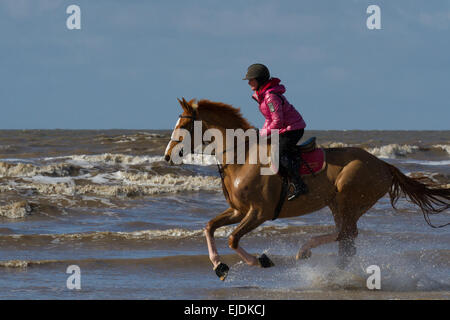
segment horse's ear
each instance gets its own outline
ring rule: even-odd
[[[182,101],[178,98],[177,99],[177,100],[182,108],[183,108],[183,111],[185,109]]]
[[[178,99],[177,99],[184,111],[189,114],[192,114],[193,110],[192,106],[186,101],[184,97],[183,97],[181,101]]]
[[[183,100],[181,100],[177,98],[177,100],[184,111],[187,112],[186,102],[184,98],[181,99]]]

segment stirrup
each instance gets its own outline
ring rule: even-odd
[[[308,188],[306,184],[305,183],[301,184],[297,184],[291,183],[291,186],[292,184],[294,190],[288,194],[288,201],[290,201],[296,199],[298,196],[303,195],[308,193]]]

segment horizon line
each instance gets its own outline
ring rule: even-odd
[[[0,131],[35,131],[39,130],[58,131],[58,130],[63,131],[115,131],[113,130],[120,131],[118,130],[126,131],[124,130],[133,131],[145,130],[150,131],[174,131],[170,128],[164,129],[139,128],[24,128],[4,129],[0,128]],[[310,129],[305,129],[305,135],[309,131],[450,131],[450,129],[316,129],[312,128]]]

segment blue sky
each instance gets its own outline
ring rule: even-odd
[[[267,64],[273,76],[280,77],[287,90],[286,97],[301,112],[307,123],[307,129],[450,130],[450,0],[405,0],[387,1],[375,0],[229,1],[46,0],[0,0],[0,129],[51,129],[55,128],[84,129],[126,128],[131,129],[172,129],[180,110],[176,98],[183,97],[220,101],[239,107],[253,125],[262,126],[264,120],[253,100],[249,86],[242,79],[249,64],[257,62]],[[66,9],[71,3],[81,7],[81,30],[67,30],[66,25]],[[370,30],[366,28],[367,8],[371,3],[381,7],[381,30]]]

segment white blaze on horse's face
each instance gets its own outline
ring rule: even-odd
[[[171,135],[171,139],[168,144],[165,151],[164,156],[167,162],[168,161],[169,161],[171,157],[170,153],[169,153],[178,142],[174,141],[176,129],[179,127],[181,118],[179,118],[176,123]]]

